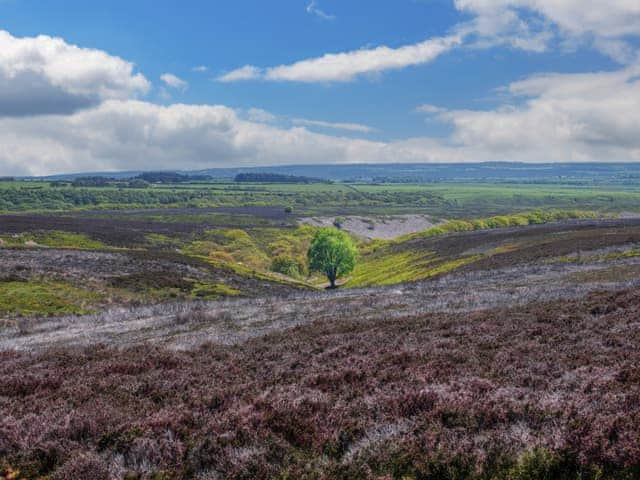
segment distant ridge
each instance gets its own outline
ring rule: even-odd
[[[231,180],[240,174],[269,174],[286,175],[345,182],[395,182],[418,183],[442,181],[467,180],[520,181],[539,180],[608,181],[615,179],[619,181],[640,179],[640,163],[542,163],[538,164],[509,162],[488,162],[482,163],[416,164],[343,164],[295,165],[256,167],[216,168],[196,170],[164,170],[164,172],[207,176],[221,180]],[[140,170],[121,172],[94,172],[54,175],[43,177],[28,177],[46,180],[66,180],[86,176],[102,176],[122,179],[136,177],[146,171]]]

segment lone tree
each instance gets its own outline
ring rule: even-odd
[[[330,288],[336,288],[336,279],[353,271],[356,264],[358,254],[357,249],[351,238],[345,232],[332,228],[322,228],[315,234],[308,251],[309,269],[324,273],[328,278],[330,282]]]

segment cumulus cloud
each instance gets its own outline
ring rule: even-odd
[[[258,67],[247,65],[246,66],[233,70],[222,75],[216,79],[220,82],[227,83],[239,81],[259,79],[262,75],[262,71]]]
[[[134,65],[129,62],[100,50],[82,48],[67,43],[62,39],[45,36],[18,38],[5,31],[0,31],[0,116],[23,116],[58,113],[67,114],[96,105],[105,100],[130,98],[148,91],[151,85],[142,74],[134,72]]]
[[[515,101],[490,111],[453,110],[441,113],[440,118],[450,122],[455,130],[448,144],[494,160],[549,161],[640,161],[640,63],[618,71],[580,74],[552,74],[535,76],[509,85],[507,89]]]
[[[463,34],[454,34],[449,36],[434,38],[416,44],[395,48],[384,46],[341,53],[330,54],[304,60],[288,65],[277,66],[264,69],[254,66],[246,66],[228,73],[218,78],[219,81],[226,82],[260,79],[274,81],[287,81],[313,83],[318,82],[344,82],[353,80],[359,76],[367,74],[375,74],[390,70],[400,69],[410,66],[428,63],[462,43]]]
[[[476,32],[485,40],[502,41],[515,47],[529,50],[544,51],[553,37],[572,44],[576,42],[589,42],[604,53],[621,62],[628,62],[634,59],[629,51],[630,47],[624,38],[640,36],[640,2],[631,0],[455,0],[455,5],[458,10],[470,13],[474,17],[471,23]]]
[[[550,74],[534,76],[506,86],[509,102],[491,110],[450,110],[426,104],[416,109],[451,124],[451,135],[443,138],[420,137],[393,141],[374,141],[311,131],[311,127],[367,133],[373,130],[365,125],[279,117],[258,108],[240,112],[221,105],[158,105],[131,98],[148,90],[150,84],[142,75],[133,73],[133,64],[100,51],[83,49],[49,37],[18,39],[0,31],[0,67],[0,168],[5,175],[32,175],[97,170],[200,168],[221,166],[326,163],[521,161],[640,161],[640,60],[616,71],[578,74]],[[326,57],[283,68],[278,74],[291,79],[348,79],[361,74],[427,61],[461,41],[461,36],[436,40],[397,49],[382,47],[335,56],[331,61]],[[246,66],[243,75],[275,75],[275,69],[262,71]]]
[[[38,175],[62,172],[101,170],[195,168],[237,165],[264,165],[301,163],[356,162],[378,157],[387,146],[383,143],[366,141],[316,134],[301,127],[285,128],[243,120],[232,109],[222,106],[188,105],[177,104],[164,106],[133,100],[111,100],[91,109],[78,112],[72,115],[54,117],[10,118],[0,119],[0,143],[5,147],[0,152],[0,163],[5,174]]]
[[[300,125],[288,128],[258,121],[267,119],[261,111],[254,111],[253,118],[224,106],[178,104],[163,106],[135,100],[109,100],[98,106],[65,116],[9,117],[0,118],[0,164],[5,174],[42,174],[95,170],[198,168],[233,166],[315,163],[527,161],[534,162],[565,161],[640,161],[640,64],[616,71],[582,74],[550,74],[531,77],[506,86],[511,101],[490,111],[448,110],[428,105],[421,110],[451,124],[452,134],[444,138],[419,137],[386,142],[315,133]]]
[[[265,110],[258,108],[251,108],[247,110],[247,117],[250,121],[260,123],[273,123],[279,120],[277,116]]]
[[[366,133],[370,133],[375,131],[375,129],[365,125],[354,123],[339,123],[296,118],[292,120],[292,124],[313,127],[317,127],[355,132]]]
[[[185,90],[188,86],[188,82],[171,73],[165,73],[160,76],[161,80],[169,87],[181,90]]]
[[[478,0],[454,0],[457,9],[470,11],[477,15],[486,16],[509,10],[514,11],[525,9],[539,14],[560,27],[564,31],[579,35],[589,33],[604,37],[620,37],[626,35],[640,35],[640,3],[634,0]]]

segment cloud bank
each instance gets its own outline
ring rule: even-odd
[[[0,118],[0,162],[3,174],[43,174],[95,170],[202,168],[222,166],[325,163],[524,161],[535,162],[564,161],[640,161],[640,63],[617,71],[583,74],[551,74],[531,77],[507,86],[511,101],[491,111],[451,110],[424,105],[422,111],[452,125],[453,133],[447,138],[422,137],[384,142],[315,133],[302,126],[287,128],[265,123],[275,118],[268,112],[255,110],[249,116],[224,106],[178,104],[162,106],[136,100],[108,100],[98,106],[68,115]]]
[[[31,38],[17,38],[5,31],[0,31],[0,116],[25,116],[43,114],[66,114],[94,106],[108,99],[124,99],[147,93],[151,85],[142,74],[134,72],[134,65],[129,62],[100,50],[88,49],[68,44],[64,40],[43,35]]]

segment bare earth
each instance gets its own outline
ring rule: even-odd
[[[349,216],[341,217],[344,221],[341,224],[341,229],[361,237],[371,239],[383,239],[390,240],[408,234],[414,233],[428,229],[436,225],[433,219],[426,215],[413,214],[409,215],[398,215],[379,217]],[[313,217],[309,218],[303,218],[299,221],[303,224],[320,227],[326,227],[333,226],[336,217]]]

